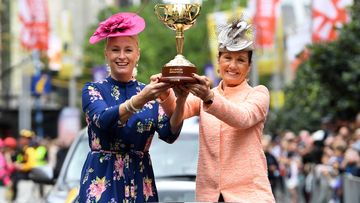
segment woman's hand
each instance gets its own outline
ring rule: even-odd
[[[144,89],[137,95],[136,96],[139,101],[139,103],[143,103],[143,105],[149,101],[157,99],[161,95],[163,95],[169,91],[172,85],[167,83],[161,82],[160,83],[158,79],[150,81],[150,84],[146,85]]]
[[[151,76],[150,77],[150,81],[153,82],[160,81],[158,80],[162,77],[162,73],[157,73],[159,74],[155,74]]]
[[[213,98],[214,94],[211,90],[211,83],[209,79],[205,76],[200,76],[196,74],[193,74],[193,77],[197,79],[198,83],[194,84],[187,84],[186,87],[192,94],[198,97],[204,101],[205,101],[209,100]]]
[[[142,91],[136,95],[132,97],[127,101],[120,105],[119,108],[120,122],[122,123],[126,122],[129,117],[134,113],[141,109],[148,101],[154,100],[161,94],[171,88],[171,85],[166,83],[160,82],[157,80],[155,80],[150,82],[150,84],[146,85]]]
[[[169,95],[171,90],[170,88],[165,91],[160,93],[157,97],[160,101],[164,101]],[[160,73],[156,74],[155,74],[150,77],[150,81],[153,82],[159,82],[161,77],[162,77],[162,74]]]
[[[181,85],[177,85],[172,88],[174,92],[176,97],[178,98],[176,99],[186,100],[187,97],[190,91],[185,87]]]

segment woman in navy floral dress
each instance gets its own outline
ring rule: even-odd
[[[91,149],[84,164],[81,176],[79,194],[75,202],[104,202],[108,203],[139,202],[154,202],[158,201],[157,193],[151,161],[148,151],[156,130],[160,139],[172,144],[177,138],[181,128],[183,107],[185,99],[180,97],[177,110],[169,119],[165,114],[159,104],[155,99],[163,92],[170,88],[169,84],[153,81],[149,84],[145,85],[134,78],[133,73],[136,64],[140,57],[137,34],[145,28],[145,22],[141,17],[133,13],[118,13],[99,24],[99,27],[90,39],[90,43],[95,43],[106,38],[105,56],[112,72],[104,81],[87,83],[82,90],[82,104],[88,126],[89,144]]]

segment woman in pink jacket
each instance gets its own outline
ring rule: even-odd
[[[177,93],[191,92],[186,101],[184,118],[195,116],[200,116],[199,155],[196,183],[196,201],[209,202],[225,201],[230,202],[275,202],[267,175],[267,165],[261,142],[261,137],[269,106],[269,92],[267,88],[261,85],[252,88],[246,80],[250,70],[253,42],[248,36],[250,25],[243,21],[239,20],[222,28],[218,35],[219,49],[218,63],[219,67],[219,74],[222,80],[217,87],[210,89],[210,82],[207,77],[194,74],[199,83],[177,87]],[[175,108],[175,98],[173,94],[162,95],[162,106],[169,115]]]

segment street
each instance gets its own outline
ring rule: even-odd
[[[40,196],[40,187],[39,185],[34,183],[30,180],[25,180],[27,181],[20,181],[19,183],[19,187],[18,198],[12,203],[42,203],[43,201],[41,197]],[[8,189],[1,186],[0,193],[1,193],[0,198],[0,203],[8,203],[12,202],[9,199],[11,194]],[[45,185],[44,188],[44,194],[45,194],[51,189],[52,185]]]

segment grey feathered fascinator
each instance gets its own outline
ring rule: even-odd
[[[245,21],[241,19],[238,19],[227,25],[225,25],[218,27],[218,36],[219,50],[220,52],[235,51],[250,51],[254,49],[252,33],[252,28],[250,24]]]

